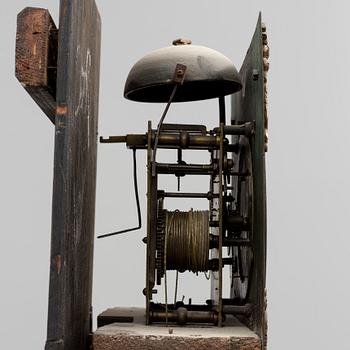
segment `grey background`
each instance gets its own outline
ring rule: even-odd
[[[173,39],[183,36],[191,38],[194,43],[209,46],[227,55],[240,67],[254,30],[259,9],[263,12],[263,20],[267,25],[271,51],[269,81],[270,142],[267,157],[268,221],[268,255],[269,341],[271,350],[314,349],[349,349],[348,330],[350,323],[350,304],[349,297],[350,275],[347,271],[350,257],[348,220],[350,216],[349,196],[350,170],[348,155],[350,147],[348,105],[350,86],[350,45],[348,24],[349,2],[345,1],[239,1],[217,0],[168,1],[160,0],[138,1],[115,1],[99,0],[98,4],[103,23],[99,134],[110,135],[144,131],[150,118],[155,125],[164,106],[133,103],[122,98],[124,81],[132,64],[150,50],[169,45]],[[45,342],[48,287],[54,128],[14,78],[14,54],[16,15],[26,6],[48,7],[57,23],[58,1],[15,0],[1,3],[0,20],[1,133],[0,142],[1,162],[0,307],[1,317],[0,336],[2,349],[42,349]],[[95,242],[94,315],[108,307],[118,305],[143,305],[144,301],[141,291],[144,285],[144,247],[140,239],[146,234],[143,230],[125,236]],[[127,227],[136,224],[136,210],[132,193],[131,170],[131,152],[121,145],[99,145],[96,227],[97,234]],[[173,106],[166,121],[201,122],[213,127],[217,120],[217,101],[209,101]],[[208,287],[203,279],[192,280],[185,276],[180,281],[180,293],[199,299],[208,297]],[[145,156],[139,154],[140,194],[145,209]],[[183,188],[206,188],[206,183],[186,181]],[[169,178],[162,183],[175,189],[175,179]]]

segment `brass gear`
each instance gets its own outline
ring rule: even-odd
[[[161,285],[161,279],[164,275],[164,257],[165,235],[165,215],[166,211],[162,209],[158,209],[157,223],[156,244],[156,267],[157,285]]]

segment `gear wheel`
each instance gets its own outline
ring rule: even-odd
[[[165,218],[166,210],[160,209],[158,211],[157,224],[156,245],[156,267],[157,285],[161,285],[161,279],[164,275],[164,256],[165,234]]]

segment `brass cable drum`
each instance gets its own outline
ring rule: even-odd
[[[166,267],[167,270],[177,270],[181,272],[188,270],[196,273],[208,271],[209,261],[209,211],[195,211],[191,210],[186,212],[182,211],[170,211],[164,210],[165,214],[165,241],[166,247],[165,251]]]

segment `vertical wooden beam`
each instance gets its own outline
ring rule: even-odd
[[[56,97],[56,80],[57,58],[57,29],[47,9],[27,7],[18,14],[17,21],[16,46],[16,50],[15,73],[17,78],[22,85],[48,117],[54,124],[55,119]]]
[[[48,326],[46,350],[86,350],[90,348],[89,337],[91,330],[91,310],[95,199],[97,138],[100,50],[100,17],[94,0],[61,0],[59,29],[57,78],[54,171],[52,225],[50,277]]]

